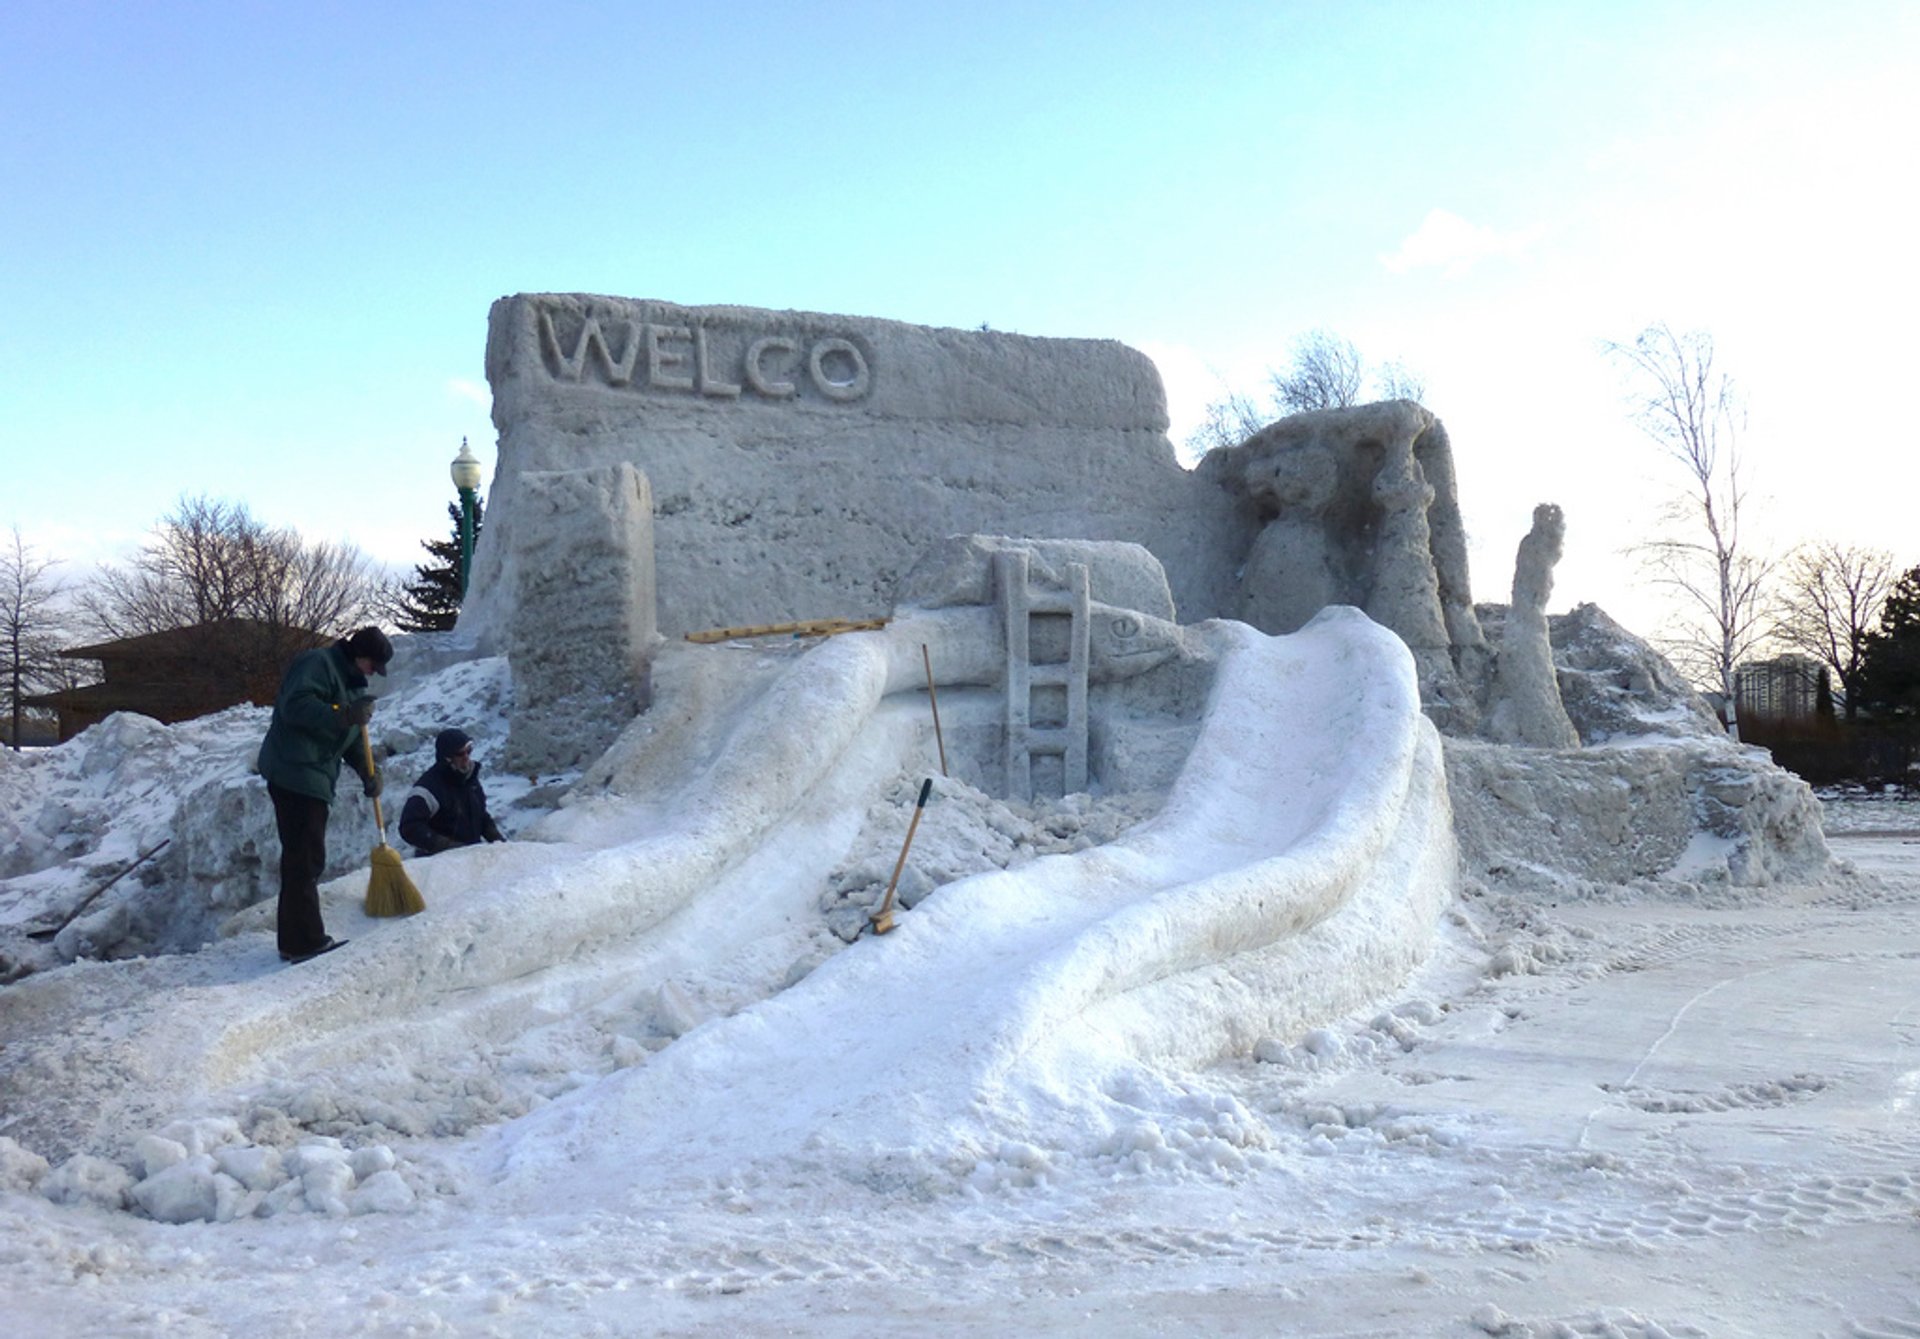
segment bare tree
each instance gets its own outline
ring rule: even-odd
[[[253,517],[245,505],[198,497],[183,497],[156,528],[153,538],[127,567],[104,566],[77,597],[90,632],[107,639],[127,638],[187,626],[242,620],[251,627],[223,650],[248,675],[263,675],[304,647],[306,632],[335,633],[372,618],[378,608],[383,579],[364,556],[351,547],[303,541],[294,530],[270,528]]]
[[[1350,341],[1322,329],[1296,339],[1291,362],[1285,372],[1270,368],[1267,374],[1270,397],[1265,404],[1231,389],[1207,406],[1202,422],[1185,438],[1186,455],[1194,460],[1215,448],[1237,445],[1273,421],[1291,414],[1318,409],[1348,407],[1361,402],[1370,380],[1379,399],[1425,400],[1425,384],[1398,359],[1370,369],[1361,353]]]
[[[1771,629],[1764,598],[1774,562],[1743,547],[1741,526],[1747,498],[1739,440],[1745,411],[1729,377],[1715,370],[1713,338],[1704,332],[1677,334],[1663,322],[1643,330],[1631,344],[1607,343],[1604,350],[1627,368],[1633,419],[1684,473],[1686,482],[1665,509],[1666,534],[1637,547],[1653,581],[1677,597],[1679,611],[1665,641],[1682,670],[1725,695],[1728,734],[1739,739],[1734,669],[1760,646]]]
[[[17,751],[25,712],[24,697],[56,687],[62,663],[57,655],[64,632],[56,602],[60,591],[53,575],[54,561],[40,559],[15,525],[9,542],[0,546],[0,676],[4,677],[5,701],[11,724],[9,741]]]
[[[1237,392],[1230,391],[1207,406],[1204,419],[1186,439],[1188,455],[1195,459],[1216,448],[1234,446],[1252,436],[1274,418],[1250,398]]]
[[[1358,403],[1365,380],[1365,364],[1357,348],[1349,341],[1326,330],[1316,330],[1296,340],[1288,369],[1269,373],[1277,402],[1288,412],[1348,407]]]
[[[1397,359],[1383,365],[1375,375],[1381,398],[1391,400],[1424,401],[1426,394],[1425,382]]]
[[[1790,556],[1784,571],[1778,618],[1772,633],[1780,643],[1826,665],[1843,686],[1846,719],[1855,720],[1862,681],[1862,669],[1869,636],[1897,575],[1891,553],[1828,541],[1801,548]]]

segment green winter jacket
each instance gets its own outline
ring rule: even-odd
[[[366,765],[361,728],[345,724],[338,709],[363,694],[368,683],[346,653],[344,641],[300,654],[291,664],[282,681],[256,767],[265,780],[284,789],[331,803],[342,759],[347,759],[355,772],[364,776]]]

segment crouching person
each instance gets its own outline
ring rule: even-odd
[[[456,847],[506,840],[488,812],[470,737],[460,729],[446,729],[435,738],[435,763],[421,777],[407,796],[401,813],[399,829],[402,839],[411,844],[419,855],[427,856]]]

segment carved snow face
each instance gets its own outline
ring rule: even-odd
[[[1137,611],[1110,610],[1090,621],[1089,647],[1093,677],[1103,680],[1130,677],[1167,661],[1178,653],[1181,644],[1178,626]]]
[[[1256,468],[1249,477],[1249,487],[1254,495],[1283,512],[1303,511],[1316,514],[1332,501],[1337,483],[1337,470],[1331,455],[1321,448],[1305,447],[1275,455]]]

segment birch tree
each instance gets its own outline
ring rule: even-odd
[[[1663,323],[1647,327],[1630,344],[1608,343],[1605,350],[1627,370],[1632,418],[1681,474],[1683,482],[1664,511],[1662,534],[1637,548],[1652,581],[1675,597],[1677,612],[1664,640],[1673,659],[1696,681],[1712,685],[1725,697],[1728,734],[1739,739],[1735,668],[1756,651],[1771,629],[1765,597],[1773,563],[1750,547],[1742,529],[1749,501],[1739,440],[1745,425],[1744,407],[1730,378],[1715,368],[1713,339],[1705,332],[1678,334]]]

